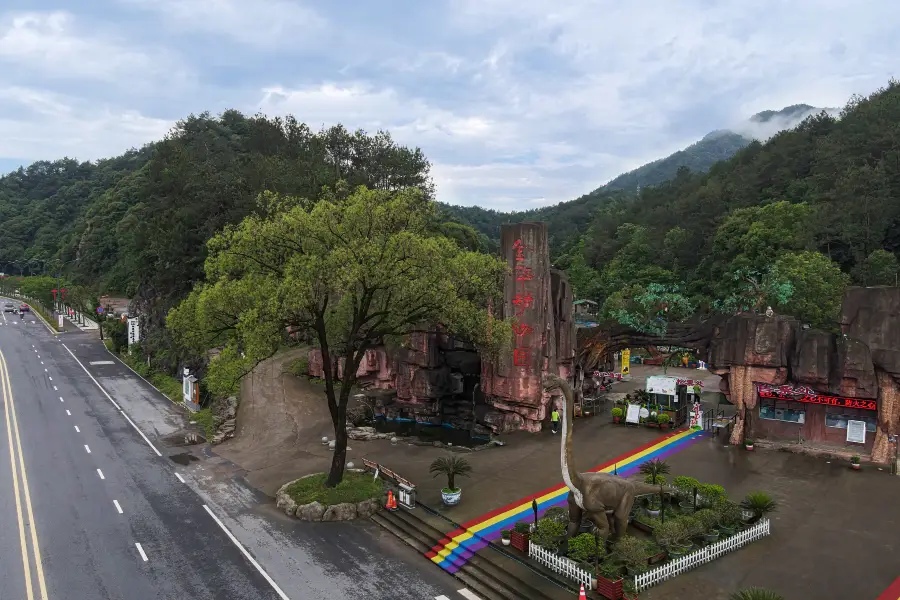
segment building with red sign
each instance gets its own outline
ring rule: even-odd
[[[818,393],[807,386],[775,385],[756,382],[756,392],[758,396],[758,418],[753,429],[758,438],[797,441],[819,442],[834,446],[843,446],[859,449],[862,453],[871,451],[877,427],[878,405],[876,400],[850,398]]]

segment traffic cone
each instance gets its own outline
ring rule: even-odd
[[[584,584],[582,583],[580,587],[580,589],[579,600],[587,600]]]
[[[388,495],[387,501],[385,507],[389,511],[393,511],[397,510],[397,503],[392,490],[389,490]]]

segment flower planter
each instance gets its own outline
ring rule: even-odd
[[[713,543],[719,541],[719,532],[714,531],[712,532],[706,533],[703,537],[707,543]]]
[[[509,538],[501,538],[501,542],[503,546],[509,546],[511,543],[511,539]]]
[[[623,581],[621,578],[614,580],[607,579],[601,575],[598,575],[597,591],[605,598],[609,600],[622,600],[623,596]]]
[[[668,558],[668,554],[665,550],[648,558],[648,565],[653,565],[664,561]]]
[[[642,522],[641,520],[634,519],[631,524],[637,529],[649,534],[653,534],[653,528],[648,524]]]
[[[753,451],[754,449],[754,445],[752,444],[745,444],[745,449],[748,451]]]
[[[854,470],[860,470],[860,466],[862,466],[858,463],[851,463],[851,468]]]
[[[443,489],[441,492],[444,505],[449,506],[454,506],[458,504],[460,500],[461,496],[461,489],[453,490]]]
[[[668,556],[672,559],[676,559],[681,557],[691,552],[693,547],[690,545],[686,545],[682,546],[674,546],[668,549]]]
[[[694,505],[692,501],[683,501],[679,502],[679,507],[683,510],[687,511],[688,510],[693,511],[694,509]]]
[[[652,518],[656,518],[660,517],[661,509],[652,509],[648,508],[647,510],[646,508],[647,515]]]
[[[528,550],[530,534],[513,531],[510,536],[510,540],[512,547],[522,552],[527,554]]]
[[[668,423],[663,423],[659,424],[660,429],[665,430],[669,429],[670,428],[670,424]]]
[[[622,422],[622,418],[620,417],[614,417],[616,416],[612,417],[614,425],[615,424],[619,424]]]

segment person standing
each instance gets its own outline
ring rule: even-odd
[[[551,430],[553,434],[558,433],[559,428],[560,414],[556,406],[554,406],[551,413]]]

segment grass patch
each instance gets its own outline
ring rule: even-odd
[[[127,352],[124,352],[118,357],[137,373],[146,379],[172,401],[180,404],[183,400],[183,382],[171,376],[155,370],[150,367],[144,362],[136,358]]]
[[[383,485],[380,479],[374,479],[372,474],[346,471],[340,484],[334,488],[326,488],[324,484],[327,478],[327,474],[318,474],[304,478],[290,485],[285,491],[294,501],[301,505],[311,503],[315,501],[327,506],[343,503],[358,503],[371,498],[381,498],[383,491]]]
[[[194,420],[204,428],[205,436],[208,441],[212,439],[216,432],[214,417],[210,408],[205,408],[193,413],[192,418]]]

